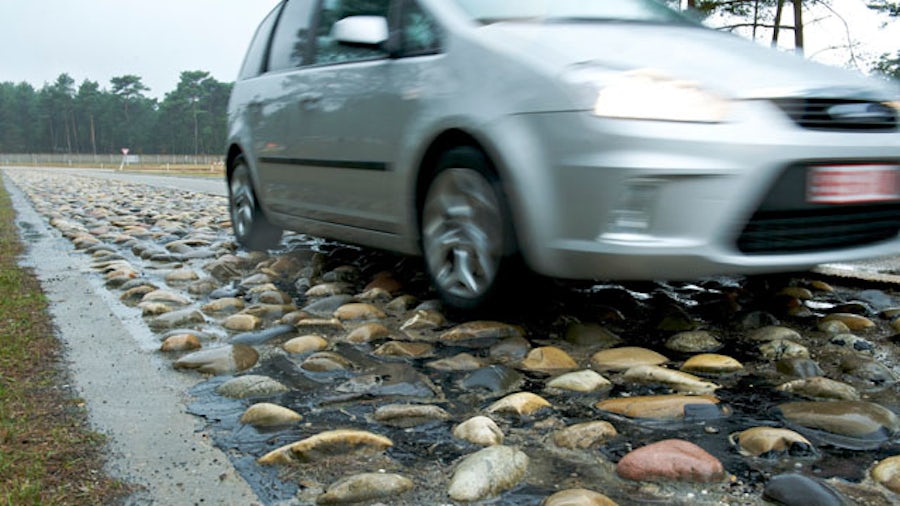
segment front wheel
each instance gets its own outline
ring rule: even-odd
[[[465,147],[451,150],[441,157],[435,174],[426,193],[420,219],[422,247],[427,271],[437,291],[449,305],[462,309],[473,309],[497,302],[510,264],[510,252],[515,250],[514,241],[498,179],[493,173],[485,156],[476,149]]]
[[[229,178],[229,201],[232,224],[237,242],[248,249],[263,251],[277,246],[281,238],[282,230],[270,223],[263,213],[258,203],[249,169],[243,157],[238,157],[235,161],[235,166]]]

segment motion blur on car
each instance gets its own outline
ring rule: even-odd
[[[708,276],[803,270],[822,263],[862,259],[900,253],[900,138],[897,85],[813,62],[704,27],[653,0],[284,0],[262,21],[250,46],[230,100],[227,172],[232,220],[237,240],[250,249],[275,248],[284,229],[422,257],[434,287],[448,305],[471,309],[497,300],[524,271],[564,279],[679,280]]]

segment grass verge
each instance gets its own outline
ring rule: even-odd
[[[103,437],[87,428],[85,405],[62,386],[68,384],[59,342],[47,311],[47,304],[39,283],[32,273],[18,266],[17,259],[22,252],[10,199],[4,187],[0,183],[0,505],[89,505],[114,503],[129,492],[130,487],[104,474]]]

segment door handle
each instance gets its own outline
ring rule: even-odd
[[[302,93],[298,98],[298,102],[301,108],[308,110],[312,110],[317,109],[322,100],[323,96],[321,93],[314,92]]]

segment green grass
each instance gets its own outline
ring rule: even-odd
[[[110,504],[129,492],[128,486],[104,474],[103,436],[88,430],[84,403],[60,386],[68,383],[61,356],[61,347],[47,312],[47,302],[36,279],[30,271],[18,267],[17,260],[22,251],[15,223],[15,215],[7,192],[0,184],[0,505],[83,505]]]

